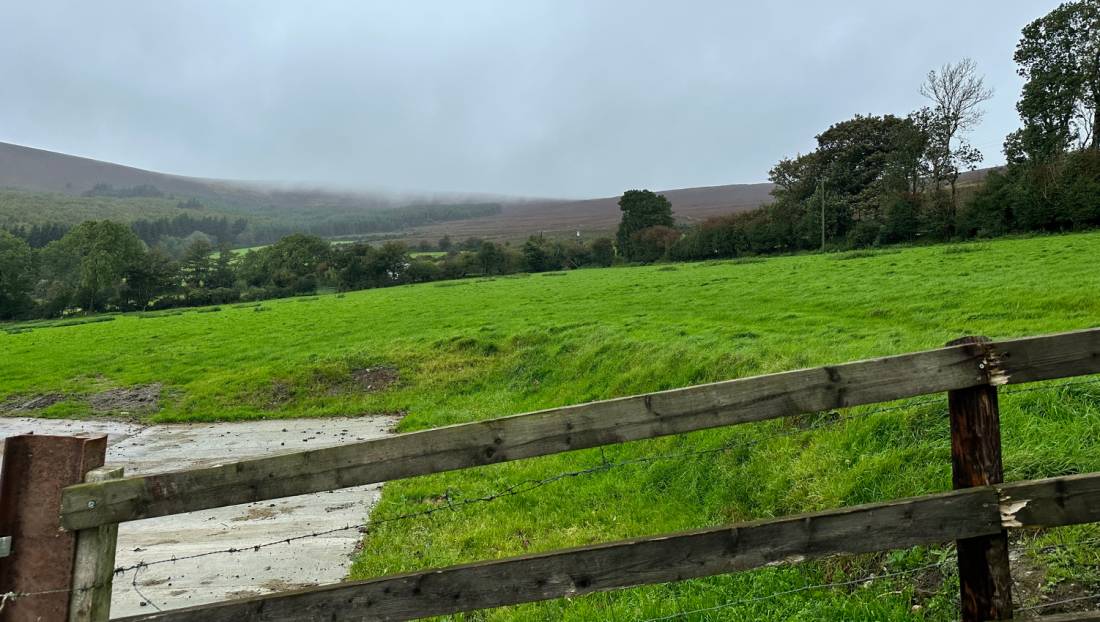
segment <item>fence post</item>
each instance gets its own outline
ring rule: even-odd
[[[68,622],[108,622],[110,611],[118,528],[117,523],[77,531],[76,536],[76,547],[73,571],[73,590],[71,594]],[[88,472],[84,479],[85,483],[98,482],[122,478],[123,467],[102,467]]]
[[[0,536],[11,536],[11,555],[0,560],[0,593],[4,599],[0,620],[35,620],[39,622],[67,622],[77,534],[61,529],[59,511],[62,488],[83,482],[85,473],[104,464],[108,437],[104,435],[63,437],[30,434],[5,438],[2,472],[0,476]]]
[[[987,384],[948,392],[951,438],[953,489],[959,489],[1004,483],[997,388]],[[997,535],[960,539],[957,543],[962,615],[962,622],[979,622],[989,620],[1008,620],[1012,618],[1011,580],[1006,530]],[[985,337],[966,337],[949,342],[948,346],[972,344],[981,347],[990,340]],[[988,360],[984,371],[990,372]]]

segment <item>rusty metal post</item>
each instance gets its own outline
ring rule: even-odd
[[[0,472],[0,536],[11,536],[11,556],[0,559],[0,594],[13,594],[0,612],[0,621],[34,620],[42,622],[67,622],[77,534],[60,528],[59,515],[61,492],[65,487],[83,482],[86,472],[104,465],[107,443],[106,435],[63,437],[31,434],[11,437],[5,440],[2,472]]]
[[[993,485],[1003,483],[1002,453],[997,389],[992,383],[948,392],[952,458],[953,489]],[[999,534],[958,540],[957,547],[963,622],[983,622],[989,620],[1010,620],[1013,616],[1010,567],[1008,553],[1007,530]],[[983,337],[966,337],[947,343],[948,346],[972,344],[982,348],[990,339]],[[993,357],[987,357],[983,370],[987,376],[996,372],[991,367]]]

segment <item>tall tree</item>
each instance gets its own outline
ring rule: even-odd
[[[633,243],[632,239],[635,233],[653,226],[661,226],[670,227],[674,224],[671,202],[663,195],[656,194],[648,190],[628,190],[623,194],[618,203],[619,207],[623,214],[617,233],[617,241],[620,252],[628,259],[633,259],[636,254],[632,249]]]
[[[51,243],[42,251],[43,265],[46,275],[58,285],[58,289],[69,290],[72,294],[72,302],[89,312],[105,310],[110,304],[117,304],[126,273],[131,266],[144,260],[145,250],[141,240],[125,225],[105,220],[101,221],[87,221],[74,228],[60,240]]]
[[[179,288],[179,267],[161,251],[154,249],[147,252],[144,259],[129,266],[124,273],[124,285],[121,291],[120,298],[124,307],[134,310],[144,310],[156,299]]]
[[[1014,57],[1019,66],[1018,72],[1026,81],[1017,108],[1024,122],[1022,133],[1014,138],[1026,156],[1039,159],[1059,153],[1072,146],[1100,150],[1100,16],[1100,0],[1080,0],[1065,3],[1025,27]]]
[[[820,246],[823,218],[826,238],[846,240],[858,228],[862,237],[874,237],[882,222],[884,209],[890,197],[910,191],[920,173],[919,159],[925,137],[912,120],[891,116],[857,116],[835,124],[817,136],[817,149],[811,153],[780,161],[770,172],[770,179],[777,185],[772,194],[777,199],[769,208],[770,218],[754,223],[764,245],[778,244],[770,251],[794,248],[814,248]]]
[[[4,320],[18,318],[28,310],[32,304],[30,293],[33,286],[34,266],[32,250],[24,240],[0,229],[0,319]]]
[[[993,97],[993,91],[984,85],[984,78],[978,74],[976,64],[968,57],[957,63],[943,65],[939,71],[931,70],[920,89],[921,94],[933,102],[933,107],[919,118],[924,122],[924,129],[928,136],[928,158],[936,191],[946,182],[950,188],[949,222],[953,224],[958,205],[957,194],[957,183],[962,169],[972,170],[982,159],[981,153],[966,141],[965,135],[976,127],[984,116],[982,105]]]
[[[207,283],[207,287],[212,288],[228,288],[233,287],[236,278],[233,268],[234,253],[231,247],[227,243],[223,242],[218,246],[217,256],[213,261],[209,276]]]
[[[483,241],[476,253],[476,261],[481,267],[484,274],[489,275],[502,273],[504,270],[506,259],[503,249],[498,245],[490,241]]]
[[[192,242],[185,251],[181,266],[183,271],[186,284],[190,287],[195,289],[207,287],[213,270],[213,246],[205,238],[199,238]]]

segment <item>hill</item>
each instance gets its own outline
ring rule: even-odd
[[[1094,257],[1100,252],[1100,234],[1092,233],[961,245],[612,269],[436,283],[187,311],[98,317],[6,326],[0,337],[0,403],[13,395],[50,395],[40,415],[91,416],[85,396],[114,388],[164,386],[157,421],[177,421],[398,413],[405,431],[699,383],[937,347],[965,333],[1002,338],[1093,327],[1100,312]],[[367,576],[935,492],[950,488],[950,443],[943,395],[786,421],[749,425],[388,483],[352,575]],[[716,614],[724,620],[956,620],[957,583],[940,569],[833,590],[810,587],[875,574],[910,571],[954,557],[949,546],[805,564],[487,612],[484,620],[641,620],[739,601]],[[1100,385],[1080,383],[1001,391],[1005,479],[1016,480],[1100,470]],[[1029,569],[1013,595],[1020,607],[1094,591],[1100,582],[1096,524],[1014,540],[1014,563]],[[468,500],[572,471],[585,473],[480,504],[462,505]],[[353,380],[369,370],[384,370],[385,386],[356,389]],[[456,508],[414,520],[384,520],[452,502]]]
[[[78,195],[90,190],[98,184],[108,184],[119,187],[129,187],[151,185],[166,193],[207,198],[216,194],[211,182],[190,178],[148,171],[131,167],[17,145],[0,142],[0,187]]]
[[[589,233],[605,233],[613,230],[619,219],[616,197],[582,200],[534,199],[483,194],[401,194],[347,191],[178,176],[0,142],[0,187],[21,191],[0,200],[0,222],[16,222],[16,216],[3,210],[17,201],[54,205],[53,209],[41,212],[64,222],[93,217],[113,218],[121,214],[128,220],[169,216],[176,201],[132,200],[107,206],[110,201],[88,202],[62,198],[81,196],[102,183],[120,189],[147,186],[178,198],[197,198],[216,213],[227,213],[303,228],[320,221],[351,220],[366,211],[397,208],[411,205],[474,204],[497,203],[503,207],[498,214],[405,229],[403,238],[436,240],[446,233],[456,238],[475,236],[496,239],[518,239],[541,231],[549,235],[572,235],[578,230]],[[673,201],[678,219],[693,223],[711,216],[755,207],[768,200],[771,184],[750,184],[667,190],[663,192]],[[22,215],[20,222],[42,222],[42,218]],[[148,214],[141,214],[142,205],[148,205]],[[50,193],[33,198],[31,193]],[[76,215],[65,218],[64,210]]]
[[[411,242],[424,240],[434,242],[446,234],[457,240],[471,237],[517,241],[539,232],[550,237],[573,237],[579,232],[586,238],[612,233],[619,221],[618,197],[572,200],[514,197],[489,194],[449,193],[395,194],[183,177],[0,142],[0,186],[24,193],[0,195],[0,224],[43,222],[43,213],[64,223],[89,218],[115,218],[118,213],[129,219],[170,217],[177,200],[141,200],[122,198],[120,202],[83,202],[62,197],[83,195],[102,183],[121,190],[147,186],[176,198],[198,198],[212,213],[235,215],[266,226],[270,231],[306,231],[328,236],[354,222],[380,219],[368,212],[430,206],[456,207],[447,218],[395,218],[392,213],[381,218],[392,225],[366,228],[371,231],[356,231],[350,235],[374,233]],[[676,220],[695,224],[710,217],[753,209],[771,200],[772,183],[757,183],[659,190],[672,201]],[[981,182],[989,168],[963,174],[960,185],[965,189]],[[34,215],[12,213],[16,202],[50,206]],[[500,205],[500,210],[465,209],[461,207],[490,205]],[[52,194],[31,197],[33,192]]]
[[[185,198],[195,198],[241,211],[268,214],[286,209],[322,212],[329,209],[382,209],[417,203],[484,202],[492,198],[487,195],[435,194],[398,194],[378,192],[362,192],[243,181],[206,179],[155,172],[128,166],[7,143],[0,142],[0,187],[28,191],[84,195],[102,184],[120,189],[149,186],[165,194]]]
[[[586,238],[615,231],[621,216],[616,197],[572,201],[558,200],[505,201],[499,215],[413,229],[407,235],[408,239],[434,241],[446,233],[453,238],[480,237],[490,239],[520,239],[540,232],[550,237],[572,237],[579,231]],[[771,200],[772,183],[760,183],[665,190],[659,191],[672,201],[675,218],[680,222],[693,223],[715,216],[753,209]]]

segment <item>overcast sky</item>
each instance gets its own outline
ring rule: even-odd
[[[636,2],[601,0],[385,2],[262,1],[6,1],[0,8],[0,140],[173,173],[208,177],[327,183],[374,189],[490,192],[537,196],[611,196],[631,187],[668,188],[764,181],[776,160],[812,149],[814,134],[856,113],[903,114],[923,104],[917,89],[928,69],[971,56],[997,93],[973,142],[998,164],[1003,136],[1018,126],[1014,106],[1021,85],[1011,58],[1022,26],[1058,5],[1057,0],[922,0],[918,2],[789,0]]]

